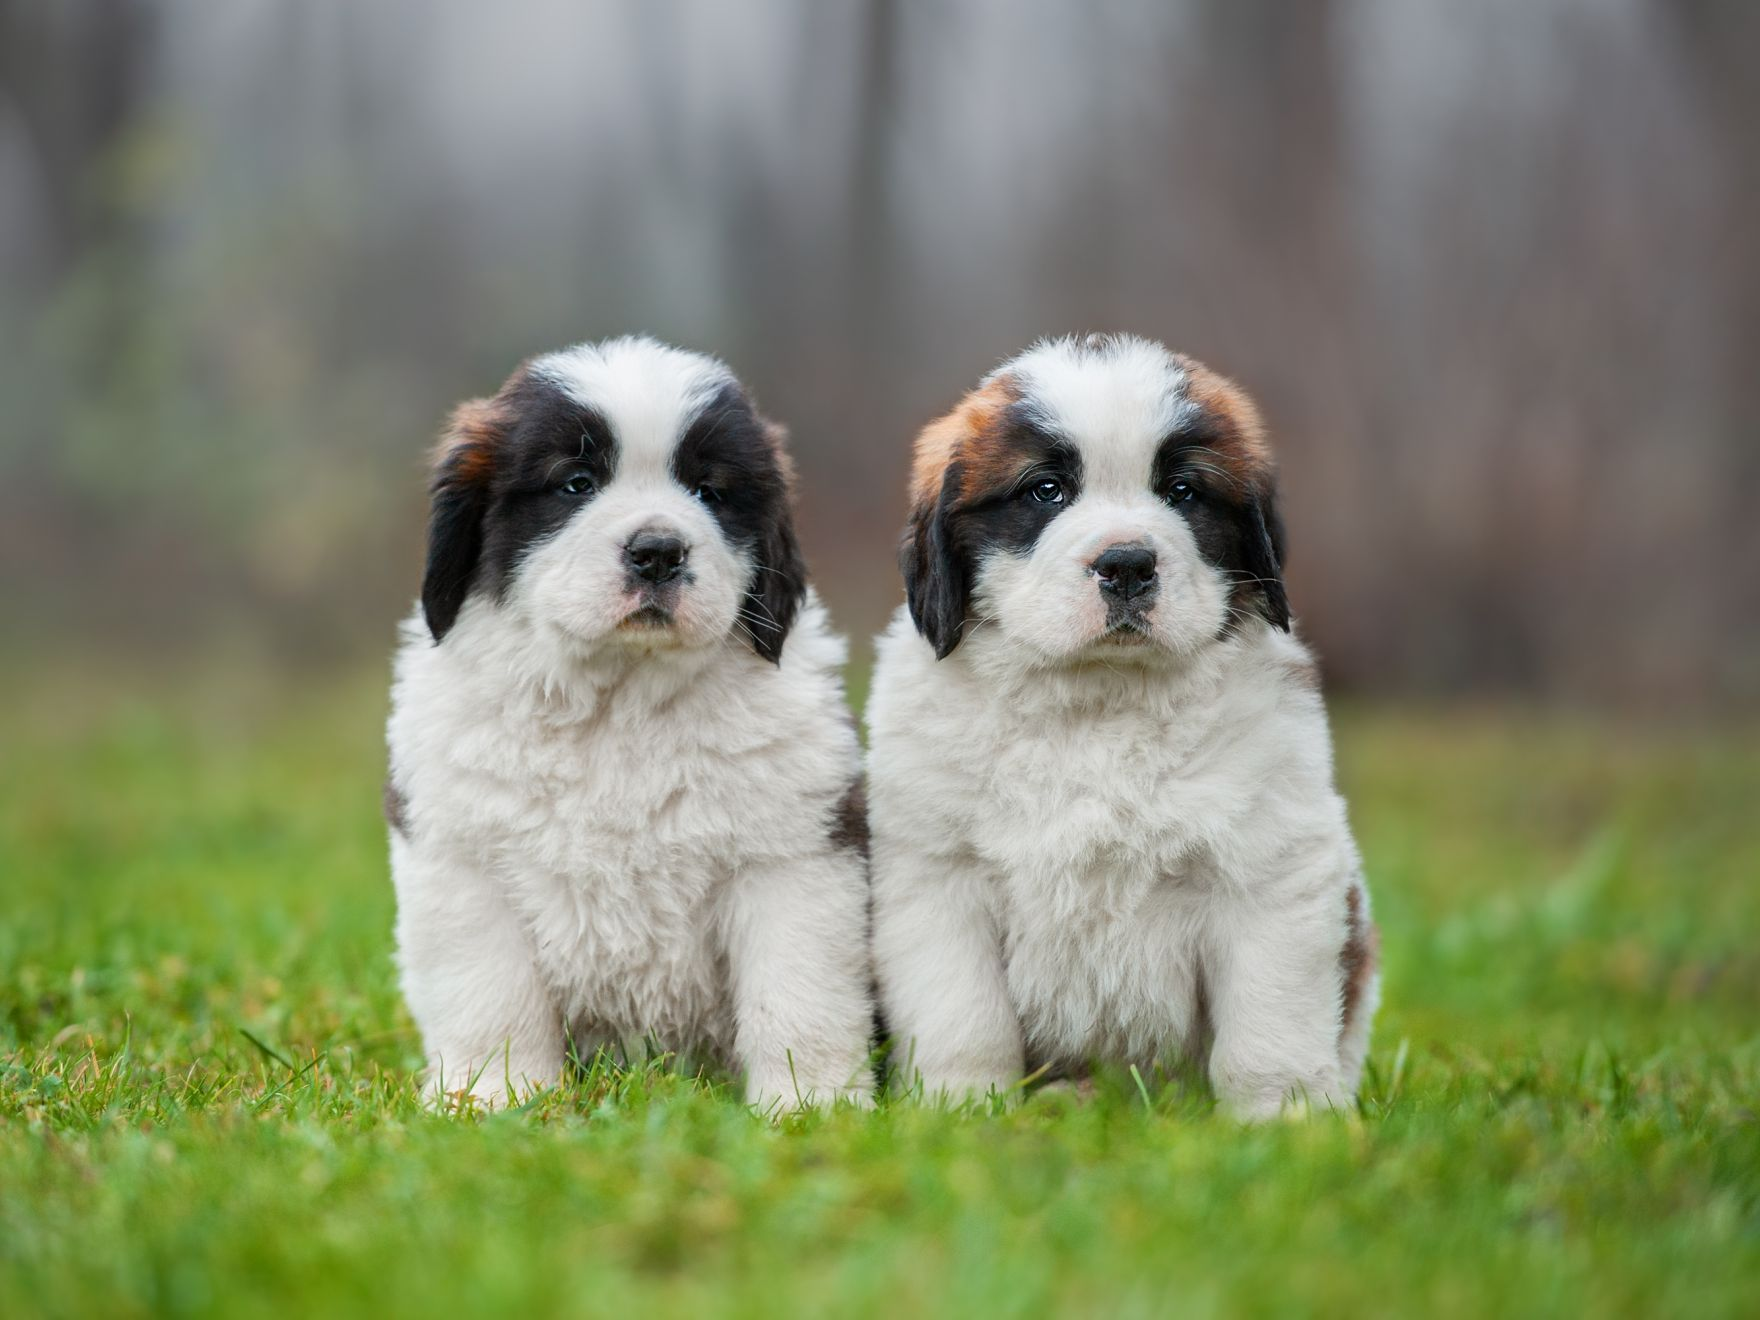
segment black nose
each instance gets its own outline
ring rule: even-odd
[[[679,537],[663,532],[643,531],[638,533],[625,545],[624,556],[630,569],[635,576],[656,584],[667,583],[680,575],[689,548]]]
[[[1111,546],[1092,562],[1091,567],[1098,577],[1101,591],[1125,600],[1136,598],[1154,589],[1157,584],[1157,556],[1153,550],[1137,543]]]

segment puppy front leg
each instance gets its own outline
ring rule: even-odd
[[[396,938],[403,991],[423,1038],[428,1067],[424,1091],[429,1100],[464,1090],[491,1107],[559,1080],[563,1061],[563,1033],[559,1015],[535,968],[528,938],[502,899],[479,873],[467,865],[423,855],[403,837],[393,834],[392,859],[397,898]]]
[[[740,876],[731,890],[724,917],[724,938],[736,1018],[735,1050],[745,1074],[747,1101],[767,1111],[830,1103],[840,1097],[865,1102],[873,1092],[869,1036],[872,1013],[865,910],[865,868],[855,854],[838,851],[805,861],[765,868]]]
[[[1005,1090],[1019,1081],[1025,1068],[1020,1022],[1008,995],[997,926],[990,909],[989,875],[975,859],[938,858],[908,846],[876,839],[873,922],[876,970],[883,1011],[894,1042],[889,1064],[904,1091],[921,1081],[926,1098],[960,1099]]]
[[[1215,913],[1205,951],[1204,966],[1215,1030],[1209,1068],[1212,1083],[1225,1107],[1242,1119],[1261,1120],[1289,1110],[1354,1108],[1355,1099],[1342,1075],[1340,1052],[1341,1013],[1339,959],[1344,940],[1342,889],[1324,880],[1297,898],[1268,902],[1247,894],[1234,897]]]

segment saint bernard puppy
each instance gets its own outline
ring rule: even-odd
[[[425,1044],[430,1096],[467,1092],[492,1105],[559,1081],[570,1058],[671,1051],[687,1062],[740,1069],[748,1100],[767,1108],[866,1096],[871,1088],[867,883],[857,740],[840,691],[844,647],[807,584],[790,517],[791,470],[782,439],[721,362],[629,337],[541,356],[522,365],[493,397],[458,407],[434,457],[427,563],[419,610],[404,624],[392,695],[387,796],[402,987]]]
[[[875,959],[894,1072],[930,1095],[970,1095],[1016,1086],[1026,1074],[1069,1076],[1092,1062],[1205,1065],[1221,1102],[1244,1118],[1274,1115],[1286,1106],[1353,1104],[1377,997],[1376,939],[1357,851],[1334,783],[1329,732],[1311,656],[1291,634],[1271,458],[1254,404],[1235,386],[1196,362],[1134,337],[1091,337],[1044,342],[1003,366],[918,438],[901,561],[909,602],[880,641],[869,714]]]

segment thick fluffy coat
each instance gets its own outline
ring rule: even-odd
[[[1012,1087],[1030,1070],[1063,1076],[1099,1059],[1150,1067],[1182,1058],[1204,1063],[1223,1102],[1246,1117],[1268,1116],[1289,1103],[1352,1104],[1377,996],[1374,935],[1358,857],[1333,779],[1329,732],[1310,656],[1290,632],[1271,462],[1257,414],[1239,389],[1194,362],[1132,337],[1096,337],[1043,343],[1002,368],[919,438],[903,557],[908,603],[881,640],[869,712],[876,969],[898,1074],[931,1092],[957,1095]]]
[[[621,340],[540,357],[521,367],[494,398],[462,405],[437,451],[424,606],[405,623],[394,681],[387,797],[403,990],[424,1038],[431,1093],[467,1091],[490,1103],[559,1080],[570,1048],[583,1059],[600,1047],[638,1058],[653,1048],[743,1071],[748,1098],[764,1106],[866,1094],[869,1011],[865,859],[845,820],[858,793],[859,753],[837,676],[845,651],[807,587],[790,523],[787,461],[780,437],[721,363],[644,340]]]

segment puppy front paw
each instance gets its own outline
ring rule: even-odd
[[[1098,1085],[1095,1078],[1090,1075],[1086,1076],[1061,1078],[1043,1083],[1035,1088],[1032,1093],[1035,1097],[1045,1097],[1053,1102],[1080,1107],[1093,1103],[1098,1094]]]
[[[843,1101],[862,1108],[871,1108],[874,1102],[871,1088],[861,1082],[823,1086],[799,1085],[794,1077],[782,1076],[748,1078],[746,1088],[746,1103],[761,1115],[774,1118],[808,1110],[828,1109]]]
[[[1351,1113],[1356,1111],[1356,1098],[1325,1082],[1317,1081],[1311,1084],[1275,1084],[1243,1089],[1218,1088],[1223,1110],[1242,1123],[1258,1123],[1278,1119],[1301,1122],[1312,1114]]]
[[[489,1085],[480,1082],[474,1085],[455,1085],[431,1075],[424,1083],[422,1089],[422,1101],[426,1107],[441,1113],[465,1113],[472,1110],[493,1111],[505,1107],[509,1102],[508,1089],[502,1085]]]
[[[919,1071],[906,1076],[894,1072],[889,1088],[893,1094],[932,1105],[947,1107],[986,1103],[998,1098],[1005,1103],[1019,1103],[1024,1093],[1018,1075],[990,1073],[942,1072],[925,1073]]]
[[[424,1106],[443,1112],[493,1111],[521,1104],[555,1081],[535,1082],[524,1074],[511,1077],[503,1067],[481,1069],[472,1073],[431,1066],[424,1077],[421,1094]]]

